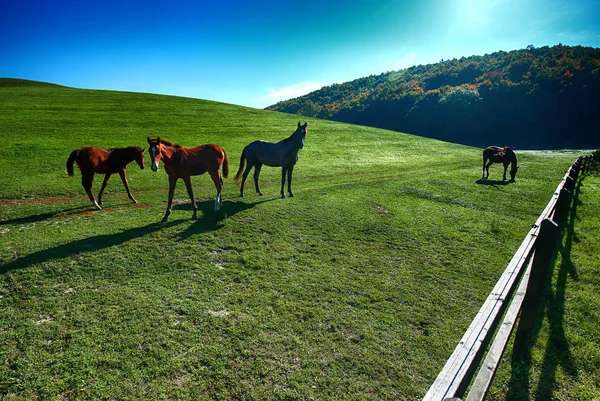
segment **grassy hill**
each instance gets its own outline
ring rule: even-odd
[[[292,134],[298,121],[297,116],[193,99],[135,93],[83,90],[29,82],[0,80],[0,308],[0,394],[7,399],[419,399],[427,390],[576,155],[571,152],[518,153],[520,168],[516,183],[502,184],[500,167],[492,166],[489,183],[480,184],[482,150],[374,128],[308,118],[306,143],[294,173],[295,198],[279,199],[280,169],[264,168],[260,178],[264,198],[251,194],[240,200],[237,182],[226,180],[222,213],[211,212],[215,189],[207,175],[192,180],[200,211],[198,221],[190,221],[191,209],[181,181],[175,194],[176,204],[168,224],[159,225],[167,200],[167,175],[130,165],[127,174],[137,205],[130,203],[117,177],[108,184],[103,211],[93,211],[77,176],[68,178],[64,164],[71,150],[88,145],[103,148],[146,144],[146,137],[159,135],[186,146],[216,142],[229,153],[230,171],[236,172],[243,147],[254,139],[279,140]],[[579,378],[555,376],[556,395],[582,401],[597,388],[598,325],[569,323],[598,319],[588,314],[599,302],[589,295],[597,282],[598,226],[598,176],[588,176],[579,200],[578,220],[572,228],[579,239],[568,251],[579,276],[570,298],[586,297],[584,303],[568,300],[562,323],[563,334],[582,346],[571,348],[571,363],[577,367]],[[514,379],[509,359],[490,398],[501,400]],[[539,346],[533,351],[533,363],[546,367],[546,336],[555,332],[542,325]],[[532,383],[548,379],[533,368]],[[102,179],[97,176],[93,190],[97,193]],[[536,391],[525,386],[519,395]]]

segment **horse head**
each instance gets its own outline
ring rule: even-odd
[[[155,139],[151,139],[150,137],[146,137],[149,145],[149,152],[152,164],[151,163],[151,168],[154,172],[158,171],[159,167],[158,167],[161,157],[161,140],[159,136]]]
[[[516,157],[515,160],[511,165],[511,168],[509,172],[511,179],[511,181],[515,181],[515,178],[518,171],[519,166],[518,168],[516,161]]]
[[[293,135],[299,143],[299,149],[302,149],[304,145],[304,142],[307,131],[307,123],[305,122],[303,126],[299,121],[298,123],[298,127],[296,131],[295,131]]]
[[[137,147],[134,153],[134,159],[139,166],[142,171],[144,168],[144,156],[145,148]]]

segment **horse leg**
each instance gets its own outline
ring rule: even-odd
[[[291,188],[292,179],[292,175],[294,167],[295,166],[290,166],[288,169],[287,175],[288,185],[288,192],[290,197],[294,197],[294,195]]]
[[[104,180],[98,195],[98,204],[102,205],[103,203],[101,197],[102,199],[102,195],[106,187],[110,177],[111,177],[111,173],[107,173],[105,176]]]
[[[173,200],[176,183],[178,178],[169,176],[169,182],[168,201],[167,208],[164,216],[161,222],[163,223],[167,222],[168,218],[171,213],[172,200]]]
[[[192,204],[193,210],[192,220],[196,220],[197,218],[197,206],[195,202],[194,197],[193,191],[191,183],[191,177],[187,176],[189,177],[184,177],[183,180],[186,186],[188,194],[190,198]]]
[[[285,184],[286,176],[288,169],[287,167],[282,166],[282,170],[281,187],[281,192],[280,190],[281,198],[284,199],[285,199],[284,188]]]
[[[491,159],[485,166],[486,174],[485,178],[486,180],[489,176],[489,168],[493,163],[493,162]]]
[[[121,169],[118,173],[119,174],[124,185],[126,189],[128,196],[133,202],[137,204],[138,203],[137,201],[132,195],[130,191],[130,188],[127,180],[126,177],[125,169]]]
[[[217,194],[214,203],[214,207],[213,212],[219,211],[222,205],[222,199],[221,195],[223,186],[223,181],[219,173],[219,170],[215,170],[213,171],[209,171],[209,173],[214,183],[217,190]]]
[[[482,177],[482,179],[486,179],[485,175],[486,169],[486,161],[487,161],[485,157],[483,159]]]
[[[102,210],[102,209],[98,204],[94,198],[92,191],[93,177],[93,172],[91,175],[87,176],[88,175],[82,173],[82,185],[88,196],[92,204],[96,209],[97,210]]]
[[[243,192],[244,188],[244,184],[251,169],[252,169],[253,165],[248,162],[247,163],[247,164],[243,174],[242,179],[240,190],[240,197],[244,197]]]
[[[262,164],[256,164],[255,167],[254,178],[256,193],[261,196],[263,195],[259,188],[259,181],[258,183],[260,173],[262,166]]]

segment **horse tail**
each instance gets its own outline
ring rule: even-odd
[[[234,177],[234,180],[239,180],[239,179],[241,176],[245,166],[246,162],[246,151],[247,147],[245,147],[241,155],[240,160],[240,165],[239,169]]]
[[[74,171],[73,164],[80,152],[80,150],[79,149],[72,151],[66,163],[66,166],[69,177],[74,175]]]
[[[222,149],[224,158],[222,166],[223,167],[222,171],[223,177],[227,179],[229,174],[229,165],[227,153],[226,153],[224,149],[223,151]]]

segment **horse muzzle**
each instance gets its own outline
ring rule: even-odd
[[[151,169],[153,172],[157,172],[159,168],[158,169],[158,164],[154,163],[152,163],[151,168]]]

